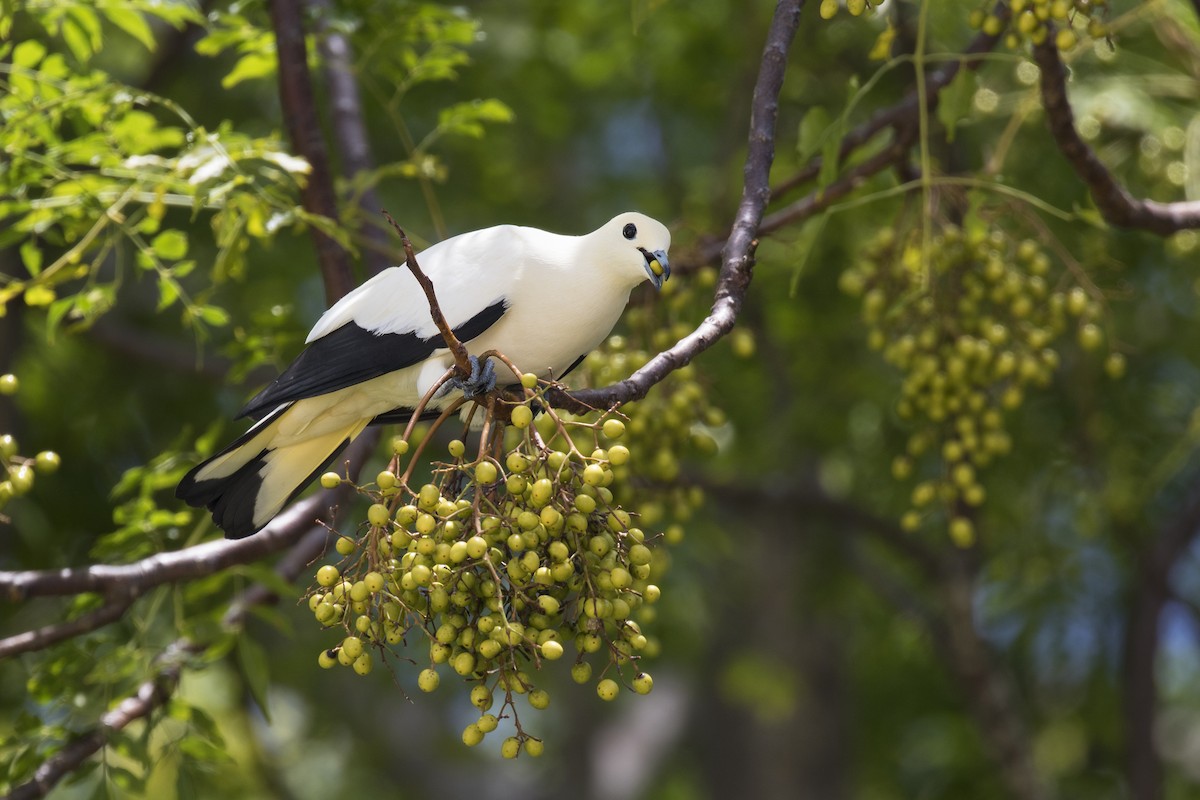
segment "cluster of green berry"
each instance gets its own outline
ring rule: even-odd
[[[1105,20],[1109,10],[1108,0],[1008,0],[1007,5],[1010,13],[1007,17],[999,12],[1002,7],[1000,0],[987,0],[985,7],[974,10],[968,18],[972,27],[995,37],[1004,32],[1005,47],[1017,50],[1023,43],[1042,44],[1054,31],[1054,43],[1059,50],[1070,50],[1080,41],[1080,31],[1093,39],[1102,39],[1109,35]]]
[[[52,451],[41,451],[33,459],[18,455],[19,445],[16,439],[10,434],[0,434],[0,479],[0,510],[3,510],[12,498],[27,494],[32,490],[36,474],[51,474],[59,468],[61,460],[58,454]],[[11,374],[0,375],[0,395],[9,396],[16,394],[19,388],[19,382],[16,376]]]
[[[868,344],[904,373],[897,413],[915,426],[907,442],[907,453],[893,460],[893,476],[902,482],[918,476],[921,458],[929,454],[933,476],[919,481],[911,493],[912,508],[902,516],[902,527],[914,531],[931,518],[945,521],[953,542],[967,547],[975,540],[971,512],[986,499],[978,471],[1012,447],[1004,413],[1020,407],[1027,389],[1049,384],[1061,358],[1053,346],[1073,324],[1080,347],[1091,352],[1103,346],[1102,306],[1078,286],[1050,285],[1051,260],[1034,240],[1016,242],[1001,229],[947,227],[932,240],[928,252],[923,252],[919,231],[904,237],[885,229],[867,248],[862,261],[842,274],[839,285],[846,293],[862,298],[862,317],[869,327]],[[1111,352],[1105,366],[1114,379],[1124,373],[1124,356]]]
[[[635,693],[649,693],[653,678],[638,669],[639,656],[658,649],[634,618],[644,605],[656,602],[661,592],[652,582],[652,540],[614,496],[619,472],[633,456],[623,441],[628,426],[614,417],[587,423],[565,419],[537,401],[536,377],[525,374],[526,402],[508,408],[511,425],[506,431],[500,415],[487,411],[477,455],[471,459],[462,440],[449,443],[450,460],[435,463],[430,481],[412,489],[408,483],[428,437],[410,449],[411,436],[394,439],[395,458],[372,485],[358,488],[373,499],[360,535],[337,540],[341,563],[320,566],[307,602],[319,623],[346,630],[339,643],[318,655],[321,667],[346,666],[363,675],[397,646],[422,647],[430,665],[417,676],[419,689],[433,692],[440,683],[439,665],[446,665],[471,685],[470,700],[482,715],[463,730],[462,742],[473,747],[511,713],[517,732],[500,746],[503,756],[540,755],[544,743],[522,729],[513,695],[524,695],[533,709],[545,709],[551,696],[535,684],[528,670],[565,657],[569,645],[577,652],[570,674],[581,685],[596,677],[599,697],[614,700],[624,679]],[[329,472],[320,481],[329,488],[344,480]],[[543,421],[535,426],[533,407],[544,408]],[[497,694],[504,699],[492,713]],[[406,455],[409,468],[399,473]]]

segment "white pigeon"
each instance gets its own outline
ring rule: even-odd
[[[240,413],[258,422],[226,449],[192,469],[181,481],[175,495],[193,506],[206,506],[228,538],[243,538],[262,528],[372,422],[407,421],[419,401],[454,362],[431,317],[426,297],[406,265],[382,271],[337,302],[316,322],[301,353],[277,379],[252,399]],[[658,289],[669,276],[670,233],[664,225],[644,215],[630,212],[618,215],[596,231],[582,236],[560,235],[533,228],[503,225],[451,237],[418,254],[418,264],[433,283],[445,320],[473,354],[497,349],[523,371],[561,379],[607,336],[619,318],[633,288],[647,279]],[[495,386],[495,373],[489,361],[481,370],[474,360],[475,374],[429,404],[434,414],[462,394],[472,396]]]

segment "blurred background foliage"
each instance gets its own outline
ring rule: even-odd
[[[1200,792],[1197,545],[1200,360],[1196,232],[1164,238],[1106,228],[1047,133],[1027,52],[1000,48],[928,121],[929,161],[874,177],[846,205],[764,239],[744,311],[734,335],[696,361],[694,377],[715,409],[716,454],[683,451],[677,481],[705,490],[705,506],[662,509],[687,532],[670,554],[654,631],[661,643],[654,694],[604,704],[562,674],[543,677],[556,701],[534,721],[548,743],[543,758],[501,762],[496,748],[458,743],[471,711],[461,692],[415,693],[415,667],[363,677],[316,668],[323,639],[307,610],[289,601],[255,614],[241,635],[220,630],[228,598],[269,571],[249,566],[149,593],[118,623],[87,637],[0,664],[0,788],[26,781],[37,763],[143,679],[160,650],[183,633],[209,643],[164,713],[130,728],[54,797],[378,797],[811,798],[1191,797]],[[20,391],[0,400],[0,426],[27,454],[54,449],[63,465],[2,509],[0,567],[29,569],[128,560],[215,536],[206,518],[179,507],[170,490],[197,450],[234,435],[233,411],[293,355],[325,303],[308,227],[359,248],[357,194],[370,187],[419,243],[503,221],[579,233],[630,207],[670,223],[680,263],[727,230],[740,193],[749,103],[772,3],[705,0],[422,2],[338,0],[323,13],[351,42],[377,169],[340,183],[342,219],[314,219],[298,202],[308,166],[289,152],[275,82],[274,42],[264,2],[70,2],[1,4],[0,372],[18,375]],[[1086,311],[1066,319],[1053,362],[1002,415],[1011,446],[975,472],[987,499],[900,527],[919,479],[950,480],[938,447],[897,466],[921,425],[896,413],[904,374],[870,342],[874,324],[843,276],[865,267],[865,245],[886,231],[931,264],[949,229],[1011,247],[1029,239],[1048,257],[1047,294],[1084,286]],[[1071,52],[1072,96],[1080,129],[1131,191],[1165,201],[1200,198],[1200,25],[1187,2],[1114,3],[1106,15],[1114,39],[1086,40]],[[805,10],[783,91],[774,175],[782,181],[847,129],[912,89],[912,61],[877,53],[881,33],[910,53],[926,13],[928,55],[960,52],[972,38],[968,4],[893,2],[860,18]],[[695,269],[677,276],[660,304],[638,307],[623,334],[652,352],[704,318],[713,275]],[[65,605],[0,605],[6,632],[60,619]],[[969,180],[920,192],[889,192],[922,167]],[[913,305],[904,294],[886,301],[901,328]],[[1146,795],[1137,776],[1162,767],[1162,782]],[[318,86],[324,126],[333,124],[328,87]],[[955,516],[970,519],[970,535],[952,535]]]

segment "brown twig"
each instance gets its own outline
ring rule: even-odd
[[[1184,201],[1165,203],[1133,197],[1115,178],[1077,131],[1067,91],[1067,71],[1050,34],[1044,43],[1034,47],[1034,57],[1041,71],[1040,89],[1050,131],[1060,150],[1076,173],[1086,185],[1097,208],[1104,219],[1115,226],[1143,230],[1162,236],[1167,236],[1182,230],[1200,228],[1200,201]]]
[[[457,338],[445,318],[440,308],[432,282],[419,266],[411,243],[403,230],[385,209],[382,213],[400,237],[405,254],[407,267],[421,286],[429,304],[430,314],[446,345],[453,355],[460,375],[464,377],[470,374],[471,368],[466,348]]]
[[[54,644],[98,629],[118,620],[132,604],[139,593],[135,591],[122,594],[94,610],[72,620],[47,625],[37,629],[10,636],[0,640],[0,660],[16,655],[44,649]]]

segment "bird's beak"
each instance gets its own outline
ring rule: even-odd
[[[666,252],[661,250],[652,252],[639,248],[645,259],[645,269],[651,282],[657,290],[661,290],[662,285],[670,276],[670,266]]]

